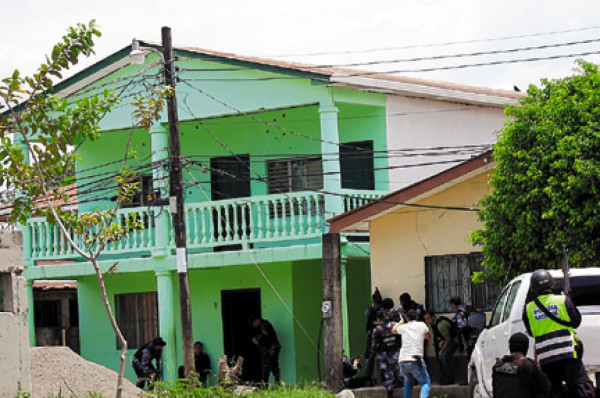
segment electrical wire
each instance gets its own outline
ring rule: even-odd
[[[489,42],[510,40],[511,39],[519,39],[531,37],[535,37],[587,31],[600,29],[600,25],[597,26],[584,27],[578,28],[528,34],[511,35],[498,37],[457,41],[452,41],[436,43],[419,44],[400,46],[385,47],[370,49],[354,50],[319,52],[306,53],[284,54],[278,54],[266,55],[268,56],[277,58],[278,57],[311,56],[335,55],[352,54],[358,54],[387,51],[414,49],[445,46],[461,44],[471,44]]]

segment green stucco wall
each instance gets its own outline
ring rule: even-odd
[[[193,319],[194,340],[202,340],[213,364],[213,371],[217,369],[216,363],[219,356],[223,354],[223,335],[221,313],[221,290],[260,288],[262,316],[272,322],[282,344],[280,363],[283,379],[288,382],[316,378],[316,344],[320,320],[321,282],[320,260],[309,261],[272,263],[259,265],[272,287],[255,265],[233,266],[190,271],[190,284]],[[118,369],[118,352],[115,339],[103,306],[95,278],[90,276],[78,279],[78,291],[82,356],[112,369]],[[114,307],[114,294],[157,291],[155,273],[135,273],[110,275],[106,280],[110,300]],[[177,363],[182,364],[180,340],[179,309],[176,302],[175,309],[179,359]],[[129,352],[125,375],[131,380],[136,379],[130,364],[130,358],[135,349]],[[312,344],[297,323],[302,325],[312,340]],[[293,310],[298,322],[294,322],[289,310]],[[285,304],[283,304],[274,289],[278,292]],[[240,318],[239,323],[248,321]]]
[[[346,274],[348,309],[349,341],[350,350],[349,355],[364,355],[366,346],[366,333],[365,328],[366,320],[364,311],[370,304],[370,268],[368,259],[363,260],[351,259],[346,265]]]

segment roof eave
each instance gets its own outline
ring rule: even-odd
[[[468,177],[486,170],[494,165],[492,151],[488,151],[476,157],[409,186],[393,192],[367,204],[334,217],[328,220],[330,233],[358,232],[368,232],[367,223],[385,214],[434,194],[454,185]]]
[[[499,108],[503,108],[508,104],[512,105],[517,103],[517,99],[505,96],[491,95],[473,92],[463,91],[431,86],[417,84],[404,82],[390,81],[358,76],[332,75],[331,80],[334,85],[357,89],[376,91],[389,94],[448,101],[452,102],[485,106]]]

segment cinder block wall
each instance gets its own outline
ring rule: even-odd
[[[26,281],[20,275],[23,270],[23,264],[22,243],[20,231],[0,231],[0,376],[0,396],[12,397],[17,395],[19,388],[23,391],[31,391],[29,344],[27,319],[28,307],[26,287]]]

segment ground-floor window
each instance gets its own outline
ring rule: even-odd
[[[497,283],[489,282],[475,285],[472,281],[473,273],[482,270],[483,253],[471,253],[469,254],[460,254],[425,257],[426,291],[427,308],[436,312],[452,312],[447,300],[453,296],[460,296],[463,303],[472,305],[479,310],[492,310],[501,286]]]
[[[157,292],[148,292],[146,293],[139,293],[115,295],[115,299],[117,322],[130,348],[138,348],[150,341],[159,335],[158,317]],[[118,349],[121,345],[117,343]]]

